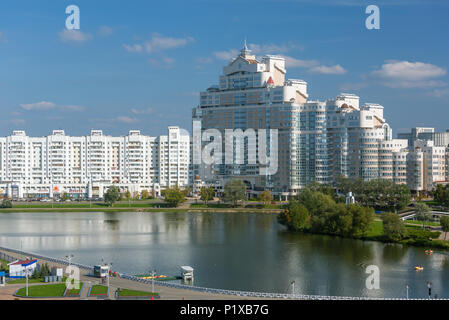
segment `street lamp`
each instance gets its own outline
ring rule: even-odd
[[[431,298],[431,293],[432,283],[428,281],[427,280],[428,294],[430,300]]]
[[[107,287],[108,285],[108,293],[109,291],[110,280],[109,277],[110,279],[110,274],[112,271],[112,262],[108,265],[110,265],[110,269],[109,267],[107,278],[108,280]]]
[[[410,284],[406,283],[406,299],[409,299],[409,285]]]
[[[152,277],[152,291],[154,294],[154,279],[156,272],[156,270],[152,270],[151,272],[150,270]]]
[[[65,257],[68,261],[68,264],[70,267],[71,263],[71,259],[75,256],[72,254],[68,254],[70,255],[66,255]]]
[[[29,272],[31,271],[26,265],[25,269],[26,283],[26,296],[28,296],[28,284]]]

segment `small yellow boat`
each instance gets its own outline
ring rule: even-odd
[[[424,268],[421,266],[415,266],[415,270],[418,271],[422,271]]]

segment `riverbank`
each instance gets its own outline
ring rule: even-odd
[[[302,232],[308,234],[316,234],[332,236],[336,236],[348,239],[368,241],[375,241],[384,243],[399,244],[410,246],[436,249],[449,250],[449,241],[438,239],[440,235],[440,231],[430,231],[422,228],[421,225],[411,224],[407,224],[405,225],[409,234],[407,238],[396,241],[391,240],[386,237],[383,231],[383,222],[379,219],[375,219],[370,225],[365,235],[360,237],[352,237],[307,231]]]
[[[196,212],[207,212],[212,213],[216,212],[225,213],[261,213],[276,214],[282,212],[282,209],[246,208],[171,208],[159,208],[137,207],[97,207],[93,208],[77,207],[66,208],[62,207],[49,208],[45,207],[28,207],[22,208],[16,208],[0,209],[0,213],[29,212]]]

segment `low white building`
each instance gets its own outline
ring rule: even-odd
[[[35,259],[33,260],[17,260],[8,264],[9,268],[9,277],[12,278],[24,278],[26,275],[25,271],[29,269],[29,275],[32,275],[37,266],[37,260]]]

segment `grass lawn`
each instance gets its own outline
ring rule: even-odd
[[[231,208],[233,207],[229,204],[225,204],[209,203],[206,207],[206,204],[202,203],[193,203],[189,205],[191,206],[189,207],[194,208]]]
[[[373,237],[378,237],[383,235],[383,224],[381,220],[376,220],[372,222],[368,229],[367,234],[366,232],[366,237],[370,238]]]
[[[71,296],[76,295],[74,296],[80,295],[80,292],[83,284],[81,281],[79,284],[79,289],[72,288],[72,289],[67,291],[66,294],[66,296]],[[65,284],[64,285],[65,287]]]
[[[422,221],[412,220],[405,220],[404,223],[407,224],[413,224],[422,226]],[[435,222],[427,221],[423,224],[426,226],[440,226],[440,224],[439,222]]]
[[[90,294],[91,295],[106,295],[108,290],[107,286],[99,285],[94,285],[91,287]]]
[[[66,288],[65,283],[60,283],[56,284],[45,285],[33,286],[29,286],[28,291],[28,296],[31,297],[62,297]],[[26,296],[26,287],[22,288],[17,291],[17,295]]]
[[[17,279],[9,281],[8,280],[8,284],[24,284],[26,283],[26,279],[24,278],[19,278],[21,279]],[[28,283],[44,283],[44,279],[43,277],[35,279],[31,278],[28,279]],[[65,282],[67,278],[68,277],[64,276],[63,275],[62,280],[60,283],[65,283]]]
[[[142,291],[133,290],[125,289],[121,289],[119,292],[118,296],[121,297],[127,297],[146,296],[156,296],[159,294],[157,293],[148,292]]]

